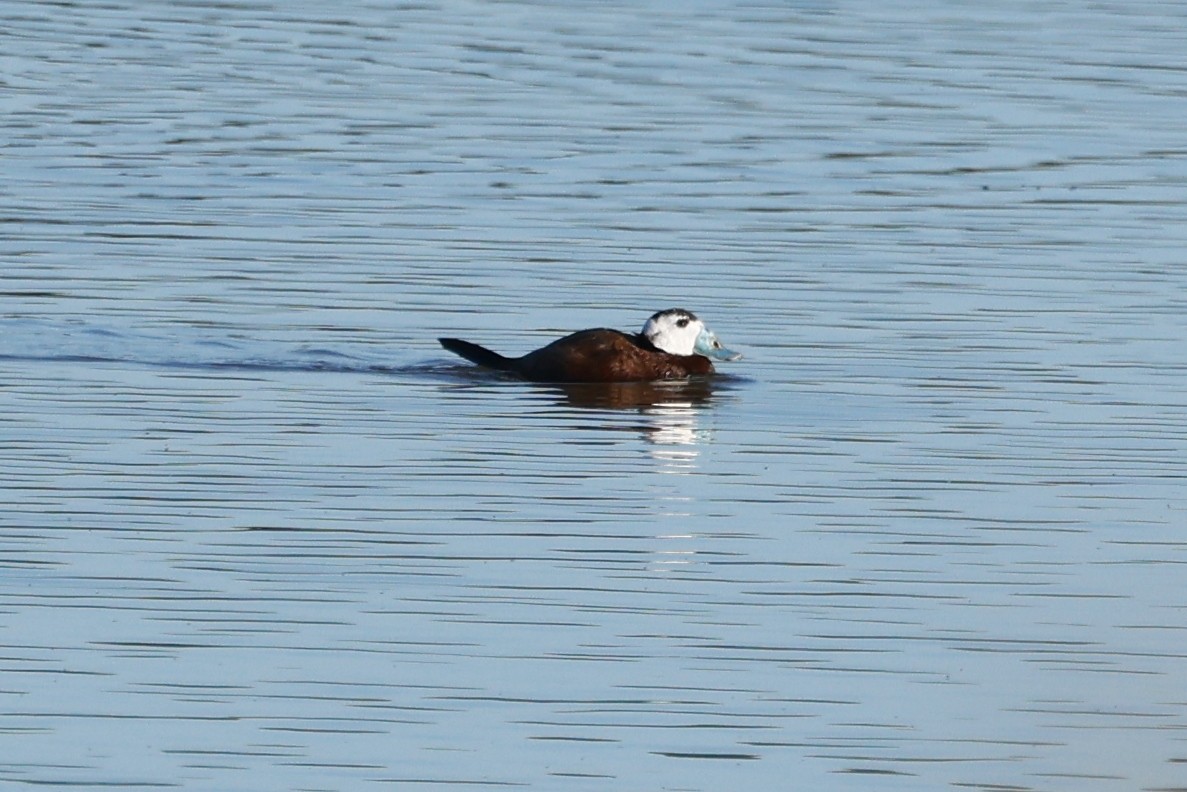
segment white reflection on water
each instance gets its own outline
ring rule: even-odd
[[[666,403],[645,410],[645,415],[654,422],[654,427],[647,432],[647,438],[654,446],[652,453],[655,458],[665,463],[661,469],[665,472],[676,473],[695,469],[698,452],[695,446],[710,439],[707,431],[698,429],[699,412],[688,402],[681,404]]]

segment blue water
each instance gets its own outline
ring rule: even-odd
[[[115,3],[65,5],[0,2],[0,782],[19,786],[289,790],[388,789],[1187,790],[1186,403],[1182,338],[1187,337],[1187,64],[1187,9],[1176,3],[497,4]],[[460,336],[515,355],[585,326],[636,330],[654,310],[692,308],[743,358],[709,384],[588,389],[523,384],[483,374],[438,348],[436,336]]]

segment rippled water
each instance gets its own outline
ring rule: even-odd
[[[262,790],[371,788],[1187,790],[1187,542],[1185,520],[1187,273],[1187,10],[1179,3],[498,4],[0,3],[0,496],[0,780],[14,785]],[[583,326],[637,328],[654,309],[691,307],[746,357],[709,384],[602,388],[526,385],[480,374],[435,345],[447,333],[517,354]]]

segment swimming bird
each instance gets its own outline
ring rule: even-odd
[[[474,343],[454,338],[440,338],[439,342],[446,349],[480,366],[511,373],[529,381],[546,382],[623,382],[679,379],[714,373],[711,358],[736,361],[741,355],[724,348],[713,333],[692,313],[683,309],[673,308],[652,314],[638,335],[605,328],[589,329],[571,334],[518,358],[510,358]]]

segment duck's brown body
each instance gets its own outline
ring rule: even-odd
[[[715,370],[710,360],[702,355],[676,355],[656,349],[643,335],[631,335],[612,329],[599,328],[576,332],[518,358],[509,358],[473,343],[453,338],[438,339],[444,348],[479,365],[513,373],[527,380],[541,382],[620,382],[682,379],[690,376],[711,374]]]

